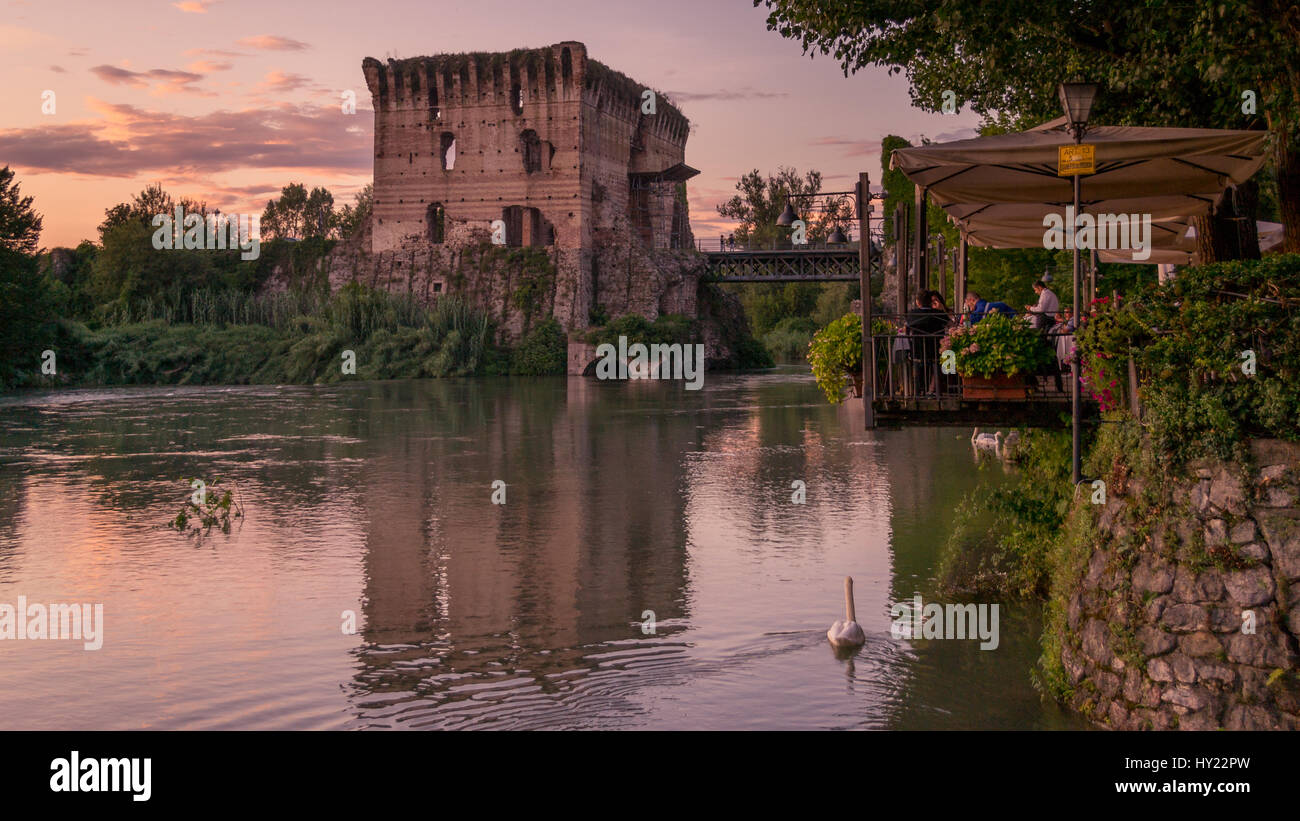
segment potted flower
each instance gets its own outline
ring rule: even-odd
[[[849,313],[834,321],[816,333],[810,343],[808,357],[813,375],[829,401],[836,404],[842,401],[844,390],[852,375],[857,375],[853,382],[856,395],[860,395],[861,390],[862,320],[857,314]]]
[[[964,399],[1024,399],[1027,394],[1026,376],[1035,373],[1052,361],[1053,354],[1040,333],[1022,320],[991,313],[972,326],[953,328],[941,343],[942,357],[950,350],[955,357],[956,372],[962,377],[962,393]]]

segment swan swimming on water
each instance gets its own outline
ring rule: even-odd
[[[974,447],[980,449],[1000,450],[1001,442],[1002,433],[999,431],[991,434],[989,433],[980,434],[979,428],[975,428],[971,438],[971,442]]]
[[[855,620],[855,611],[853,595],[853,578],[845,576],[845,603],[846,609],[845,620],[834,622],[828,631],[827,636],[832,646],[837,649],[848,649],[862,646],[865,642],[865,636],[862,629]]]

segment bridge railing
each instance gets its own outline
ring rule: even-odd
[[[927,399],[963,399],[963,379],[955,373],[944,373],[941,353],[944,338],[959,324],[970,324],[971,314],[926,315],[913,313],[909,315],[895,314],[873,314],[875,400]],[[1015,382],[1028,388],[1027,396],[1034,398],[1067,398],[1070,394],[1070,360],[1074,339],[1073,332],[1056,324],[1040,331],[1043,346],[1051,353],[1049,364],[1035,373],[1017,377]],[[996,395],[982,398],[1015,398],[1004,391]]]
[[[858,247],[857,241],[835,244],[823,242],[812,242],[795,245],[786,240],[769,240],[765,242],[747,242],[731,241],[727,238],[696,238],[696,249],[702,253],[752,252],[769,251],[857,251]]]

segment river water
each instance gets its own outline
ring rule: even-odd
[[[334,386],[154,387],[33,393],[0,398],[0,603],[102,603],[103,647],[93,651],[76,640],[0,639],[0,729],[611,728],[698,729],[814,728],[937,729],[1077,727],[1079,723],[1040,701],[1029,676],[1038,652],[1039,614],[1023,603],[1000,601],[999,647],[980,651],[978,641],[892,639],[890,604],[928,591],[957,504],[978,476],[967,429],[864,430],[859,403],[830,407],[806,374],[709,375],[699,392],[668,382],[608,383],[585,379],[391,381]],[[192,492],[184,479],[195,476],[233,481],[247,516],[229,532],[189,538],[165,527]],[[853,576],[866,645],[850,660],[835,657],[824,632],[843,613],[843,576]],[[792,503],[794,481],[806,483],[806,503]],[[505,482],[505,505],[491,501],[497,481]]]

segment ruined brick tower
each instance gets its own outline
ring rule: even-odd
[[[483,240],[495,219],[506,223],[506,245],[542,249],[554,264],[555,280],[546,297],[547,310],[571,330],[586,327],[590,309],[598,307],[612,315],[633,311],[652,318],[660,312],[694,313],[696,277],[683,276],[683,251],[692,245],[683,183],[697,172],[683,162],[690,123],[664,96],[655,94],[653,114],[642,113],[644,86],[588,57],[583,43],[566,42],[547,47],[502,53],[448,54],[382,62],[368,57],[362,65],[375,110],[374,200],[368,251],[377,259],[404,254],[429,260],[426,284],[433,293],[456,290],[457,253]],[[471,293],[483,282],[462,284]],[[502,315],[503,325],[520,324]]]

